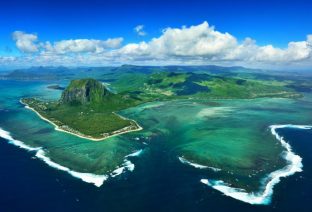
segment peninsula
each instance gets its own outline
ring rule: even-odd
[[[35,98],[24,98],[20,100],[26,107],[34,111],[43,119],[53,124],[57,130],[72,134],[84,138],[97,141],[113,136],[133,131],[137,131],[142,129],[136,121],[125,118],[117,114],[118,111],[126,108],[135,103],[133,101],[125,96],[111,93],[101,82],[93,79],[80,79],[78,80],[72,80],[67,88],[63,92],[61,98],[57,101],[45,101]]]

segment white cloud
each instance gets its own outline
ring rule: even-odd
[[[19,50],[23,52],[28,53],[36,52],[38,51],[38,47],[36,43],[38,40],[38,39],[37,35],[33,34],[28,34],[24,32],[20,31],[14,31],[12,35],[14,41],[16,41],[16,45]]]
[[[120,55],[129,62],[133,61],[135,62],[150,61],[151,63],[157,61],[158,64],[186,64],[203,65],[207,64],[230,65],[240,65],[252,67],[272,67],[276,68],[280,67],[297,67],[302,65],[312,67],[312,35],[308,35],[306,41],[290,42],[286,48],[278,48],[271,45],[260,46],[256,44],[256,41],[248,37],[244,41],[240,42],[232,35],[226,32],[224,33],[217,31],[206,22],[203,22],[202,24],[190,27],[172,28],[165,29],[160,37],[152,39],[148,42],[130,43],[115,51],[116,58],[120,59]]]
[[[144,25],[137,25],[134,29],[135,32],[140,36],[145,36],[147,34],[144,30]]]
[[[231,35],[227,33],[222,33],[215,31],[213,27],[209,27],[208,23],[206,22],[196,26],[177,28],[168,28],[164,30],[162,35],[157,38],[153,38],[149,43],[142,42],[138,44],[129,44],[125,46],[120,50],[122,54],[124,50],[127,53],[133,53],[148,54],[157,57],[161,56],[190,57],[195,57],[197,56],[211,58],[216,56],[236,46],[237,42],[235,38]]]
[[[44,43],[39,43],[38,36],[35,34],[30,34],[20,31],[15,31],[12,35],[14,41],[16,41],[16,45],[19,50],[25,53],[32,53],[40,51],[47,52],[52,52],[57,54],[76,53],[84,53],[89,52],[94,53],[98,53],[102,52],[107,49],[119,48],[123,40],[121,37],[117,38],[110,38],[106,40],[84,39],[74,39],[57,41],[52,44],[49,40]]]
[[[247,38],[240,44],[235,37],[228,33],[224,33],[217,31],[206,22],[201,24],[196,26],[177,28],[169,28],[165,29],[160,37],[152,39],[149,43],[143,42],[136,44],[129,44],[121,48],[118,53],[133,56],[143,56],[147,58],[163,58],[167,59],[180,57],[186,60],[201,59],[203,63],[227,61],[239,61],[247,63],[257,62],[261,62],[265,64],[270,63],[287,63],[311,59],[312,51],[311,45],[312,43],[312,35],[308,36],[306,41],[290,42],[286,49],[277,48],[271,45],[262,46],[258,46],[255,41],[250,38]]]
[[[136,64],[175,65],[181,64],[196,65],[214,64],[223,65],[242,65],[252,67],[272,67],[277,68],[306,66],[304,67],[312,67],[312,35],[308,35],[306,40],[302,41],[292,41],[284,48],[278,48],[272,45],[257,45],[256,41],[250,38],[240,41],[234,36],[227,32],[220,32],[206,22],[201,24],[188,27],[184,26],[180,28],[166,28],[159,37],[154,38],[149,41],[136,43],[131,43],[121,46],[122,38],[116,38],[104,40],[85,39],[67,40],[56,41],[52,43],[48,41],[44,43],[37,44],[38,40],[37,36],[20,32],[14,37],[17,47],[24,52],[41,52],[27,59],[44,65],[54,64],[71,65],[106,65],[128,63]],[[143,31],[144,25],[138,25],[137,31]],[[21,58],[13,61],[22,63],[24,59]]]
[[[87,53],[85,52],[98,53],[102,52],[106,49],[119,48],[123,40],[123,38],[116,38],[110,39],[112,38],[105,40],[84,39],[68,40],[64,40],[58,41],[53,43],[53,46],[50,42],[46,42],[43,46],[44,49],[48,52],[53,52],[58,54],[75,53]]]

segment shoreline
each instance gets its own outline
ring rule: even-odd
[[[43,120],[53,125],[55,130],[58,131],[70,134],[81,138],[90,140],[95,141],[101,141],[115,136],[127,133],[132,132],[143,130],[143,128],[134,120],[128,119],[114,112],[111,113],[113,113],[121,118],[125,120],[133,121],[136,125],[139,128],[127,130],[119,132],[119,131],[125,129],[123,128],[112,132],[112,135],[105,136],[101,138],[94,138],[90,136],[85,135],[81,133],[82,134],[77,134],[73,132],[69,131],[63,129],[52,121],[48,119],[43,116],[37,111],[33,108],[28,105],[28,104],[23,102],[21,98],[19,102],[24,105],[25,105],[25,108],[30,110],[34,112]],[[125,127],[126,128],[130,126]]]

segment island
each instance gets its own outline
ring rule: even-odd
[[[65,88],[59,85],[50,85],[46,87],[49,89],[58,90],[64,90]]]
[[[55,129],[76,135],[80,137],[98,141],[112,136],[143,129],[136,121],[128,119],[118,114],[119,111],[145,103],[159,101],[168,101],[186,99],[208,100],[227,99],[243,99],[268,97],[291,98],[297,98],[302,95],[280,83],[273,81],[257,80],[214,75],[205,73],[179,72],[171,72],[163,71],[161,72],[143,73],[139,72],[133,73],[121,73],[111,74],[110,76],[116,76],[116,79],[111,79],[111,86],[115,92],[113,92],[102,82],[91,78],[81,79],[74,79],[70,83],[63,91],[60,99],[56,101],[46,101],[36,98],[24,98],[20,100],[26,107],[34,111],[43,119],[55,125]]]
[[[63,92],[61,98],[57,101],[45,101],[35,98],[25,98],[21,99],[21,103],[25,104],[27,108],[34,111],[43,119],[53,124],[57,130],[65,132],[84,138],[97,141],[113,136],[133,131],[141,130],[142,128],[136,121],[128,119],[116,113],[119,111],[126,108],[135,103],[132,100],[123,95],[115,94],[111,93],[102,83],[94,79],[81,79],[77,80],[72,80],[67,88]]]

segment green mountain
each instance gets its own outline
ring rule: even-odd
[[[94,79],[80,79],[78,80],[72,80],[69,85],[63,92],[60,101],[61,103],[70,104],[102,104],[107,96],[112,95],[113,95],[102,83]]]

